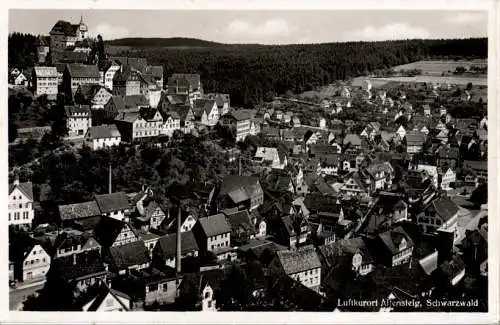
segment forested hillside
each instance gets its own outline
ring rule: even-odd
[[[445,57],[452,58],[474,58],[487,56],[487,39],[469,39],[465,40],[419,40],[372,42],[360,42],[273,46],[251,45],[228,46],[204,49],[181,50],[162,48],[141,48],[132,51],[128,51],[129,55],[138,56],[147,58],[149,63],[164,65],[166,77],[176,72],[201,73],[205,91],[217,91],[230,93],[232,103],[236,105],[251,106],[263,99],[264,95],[270,91],[281,94],[289,90],[297,92],[319,85],[330,83],[335,80],[344,79],[364,74],[377,69],[382,69],[427,58]]]
[[[283,94],[288,91],[300,92],[338,80],[343,80],[373,71],[424,59],[443,58],[454,59],[483,58],[487,57],[487,39],[435,40],[411,40],[376,42],[361,42],[296,45],[259,45],[253,44],[229,45],[194,39],[175,38],[165,39],[138,39],[109,40],[105,43],[128,47],[129,49],[119,54],[147,58],[149,64],[164,65],[165,79],[173,73],[200,73],[205,91],[210,92],[214,91],[230,93],[233,106],[251,106],[261,101],[267,93]],[[36,36],[14,33],[9,36],[9,66],[31,66],[36,58]]]
[[[227,46],[224,44],[198,39],[192,38],[188,38],[176,37],[174,38],[125,38],[113,40],[106,41],[106,45],[122,46],[139,47],[214,47]]]
[[[30,67],[35,65],[38,60],[37,49],[37,36],[30,34],[26,34],[14,32],[14,33],[9,34],[8,41],[8,67]]]

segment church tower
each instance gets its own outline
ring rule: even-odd
[[[84,39],[88,38],[88,29],[87,25],[83,22],[83,16],[81,16],[81,19],[79,25],[78,37],[80,41]]]

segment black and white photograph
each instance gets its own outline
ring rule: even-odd
[[[491,313],[492,278],[488,271],[488,132],[489,52],[498,42],[490,38],[488,10],[443,9],[323,10],[295,9],[117,9],[48,7],[9,9],[5,54],[8,58],[5,128],[8,172],[8,241],[3,248],[8,259],[8,307],[11,312],[330,312],[333,318],[346,313],[463,313]]]

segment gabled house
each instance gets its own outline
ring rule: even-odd
[[[98,224],[100,220],[102,215],[100,210],[95,200],[90,201],[58,206],[59,218],[62,226],[70,226],[75,227],[77,223],[81,223],[88,224],[88,226],[92,231],[94,226]]]
[[[101,76],[98,69],[96,65],[87,65],[74,63],[66,65],[67,66],[63,74],[63,87],[67,95],[72,97],[75,93],[80,85],[89,84],[99,84],[101,80]]]
[[[221,125],[229,127],[233,133],[235,137],[236,141],[242,141],[249,135],[256,135],[255,129],[252,133],[251,125],[255,115],[253,111],[242,109],[237,110],[233,110],[230,112],[221,116],[220,121]]]
[[[193,110],[195,118],[198,121],[203,125],[210,126],[215,126],[219,119],[219,111],[215,100],[207,99],[196,99],[193,103]]]
[[[424,232],[432,233],[436,232],[443,232],[452,235],[453,240],[458,240],[458,235],[457,225],[459,210],[458,206],[447,196],[442,196],[435,199],[427,205],[421,213],[417,215],[416,221],[423,228]]]
[[[423,145],[426,139],[425,134],[423,133],[412,131],[408,131],[406,134],[406,143],[407,153],[410,154],[414,154],[418,153],[422,151]]]
[[[259,207],[264,201],[262,188],[257,177],[248,176],[228,175],[223,180],[216,197],[220,208],[240,207],[244,207],[250,210],[253,210]]]
[[[359,275],[364,276],[373,271],[375,267],[375,261],[362,238],[358,237],[355,238],[343,239],[331,244],[319,246],[318,255],[322,263],[322,271],[325,279],[329,277],[328,275],[334,268],[347,268]]]
[[[56,67],[37,66],[32,69],[31,82],[31,87],[33,88],[33,92],[36,98],[42,95],[47,95],[49,99],[56,99],[58,92],[58,73]]]
[[[404,139],[406,135],[406,131],[404,127],[401,124],[396,131],[397,132],[395,132],[397,136],[401,139]]]
[[[103,248],[116,247],[128,244],[139,240],[138,234],[137,230],[133,228],[130,224],[112,218],[106,217],[101,219],[99,223],[96,227],[94,231],[96,238],[100,244]]]
[[[154,248],[153,253],[153,261],[154,265],[158,265],[167,266],[175,268],[176,262],[176,251],[177,247],[176,245],[177,237],[177,233],[170,233],[161,237],[157,242]],[[192,257],[197,257],[199,253],[199,248],[195,237],[192,231],[188,231],[186,232],[181,232],[181,258]]]
[[[188,95],[191,100],[201,98],[203,91],[201,82],[199,74],[192,74],[176,73],[168,78],[167,87],[167,94]]]
[[[142,94],[141,87],[140,72],[128,65],[124,66],[122,63],[119,70],[117,70],[113,77],[113,94],[121,96],[129,96]]]
[[[234,245],[240,246],[242,244],[247,242],[255,237],[256,233],[255,227],[247,210],[243,210],[241,211],[231,211],[223,212],[229,225],[231,229],[231,234],[230,236]]]
[[[439,177],[440,188],[444,190],[449,190],[451,189],[450,185],[455,182],[456,182],[456,172],[454,171],[450,168],[448,168],[443,174],[443,172],[438,175]]]
[[[117,246],[113,246],[103,249],[103,261],[109,265],[109,270],[122,275],[133,270],[139,270],[148,268],[150,265],[151,259],[149,251],[142,240],[138,240]]]
[[[8,225],[17,227],[18,228],[31,228],[34,217],[34,210],[33,203],[34,205],[33,187],[31,182],[20,182],[17,178],[14,182],[9,184],[8,199]]]
[[[389,267],[405,264],[410,262],[414,247],[414,242],[401,226],[395,228],[382,233],[377,236],[377,257],[379,262]]]
[[[363,175],[365,179],[365,183],[369,184],[370,191],[374,191],[386,188],[392,186],[392,181],[394,177],[394,170],[390,163],[386,162],[381,162],[377,163],[373,163],[364,168],[361,169],[360,175]],[[370,180],[367,183],[366,180]]]
[[[128,221],[129,214],[130,208],[127,195],[123,192],[116,192],[107,194],[95,195],[95,200],[100,210],[102,215],[107,217],[121,221]]]
[[[158,229],[165,219],[166,218],[166,214],[157,202],[148,195],[147,194],[136,201],[135,205],[135,210],[133,213],[132,223],[139,229],[147,231],[151,229]]]
[[[119,291],[112,289],[102,282],[99,291],[90,300],[82,307],[82,311],[87,312],[101,312],[124,311],[130,311],[132,306],[131,298],[127,295]]]
[[[176,111],[170,111],[163,114],[163,128],[161,131],[162,134],[165,134],[169,136],[172,136],[175,130],[181,130],[181,119],[179,115]]]
[[[87,146],[88,146],[93,150],[97,150],[119,145],[121,141],[121,137],[120,133],[115,125],[110,125],[104,124],[97,126],[91,126],[88,130],[86,134],[84,139]]]
[[[269,268],[272,273],[285,275],[307,287],[318,292],[321,282],[321,262],[313,246],[304,246],[304,247],[291,251],[287,250],[277,251],[275,256],[271,262]]]
[[[346,196],[364,196],[368,194],[369,189],[367,185],[362,180],[360,176],[357,172],[351,172],[344,177],[344,181],[341,190]]]
[[[60,259],[62,258],[70,264],[80,264],[85,255],[94,254],[100,256],[101,246],[94,237],[93,235],[86,232],[82,232],[75,230],[67,230],[69,231],[64,231],[57,236],[54,242],[53,249],[54,253],[53,257]]]
[[[298,214],[291,215],[289,214],[268,222],[269,226],[269,233],[273,235],[276,239],[277,243],[283,245],[288,248],[293,249],[297,248],[300,244],[304,244],[311,236],[311,230],[307,221],[304,217]]]
[[[283,169],[287,164],[287,159],[285,155],[280,155],[277,148],[258,147],[253,159],[258,162],[262,163],[266,165],[270,165],[271,168],[276,169]]]
[[[9,238],[9,261],[13,262],[14,268],[13,274],[15,279],[22,282],[27,281],[41,280],[44,279],[49,270],[51,262],[51,257],[43,247],[34,239],[26,235],[20,235],[13,238]]]
[[[114,76],[119,69],[120,71],[121,65],[122,64],[115,60],[103,60],[99,62],[98,63],[98,68],[103,77],[102,79],[102,83],[104,87],[112,91],[113,89],[113,80]]]
[[[205,254],[208,252],[213,252],[219,259],[223,259],[227,258],[227,254],[230,250],[231,244],[230,238],[231,228],[226,219],[224,214],[220,213],[220,214],[213,215],[206,217],[200,218],[193,228],[193,232],[201,252]]]

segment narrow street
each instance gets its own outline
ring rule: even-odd
[[[15,289],[10,289],[9,296],[9,310],[17,310],[21,308],[21,304],[31,295],[35,294],[37,291],[42,289],[45,283],[45,279],[41,281],[32,283],[26,285],[22,285]]]

